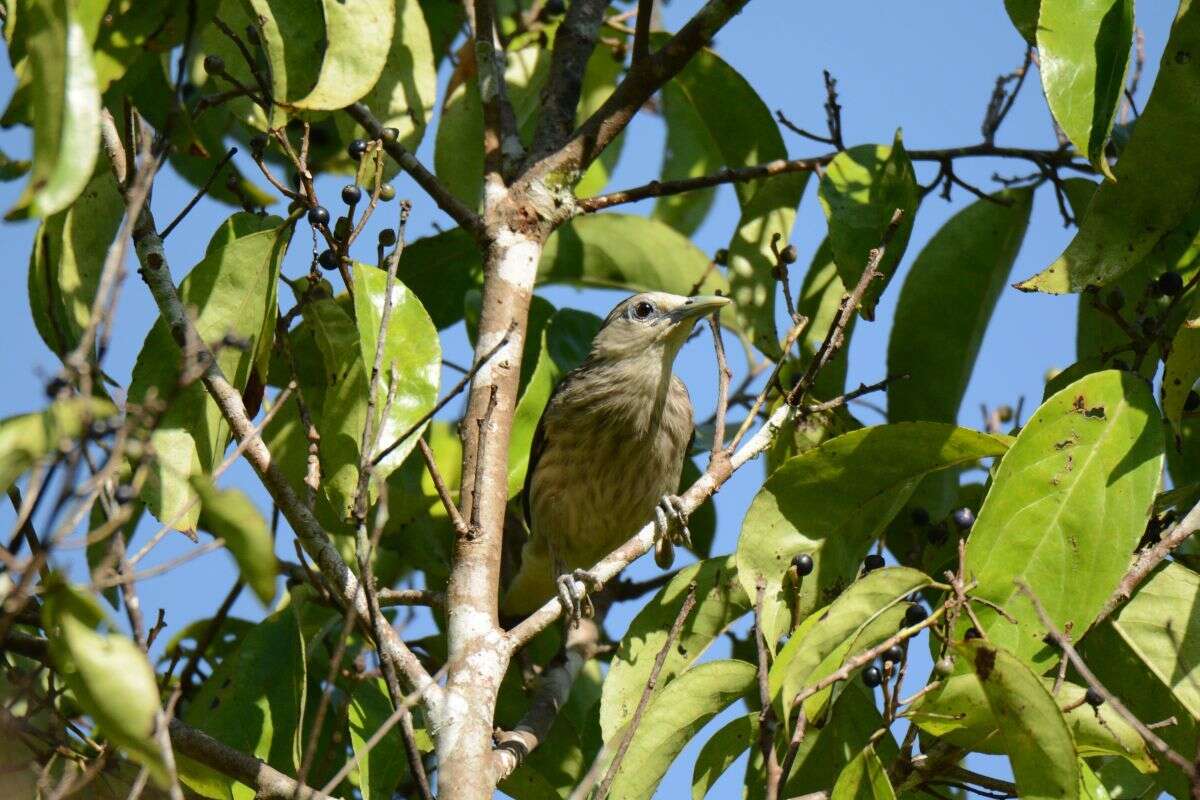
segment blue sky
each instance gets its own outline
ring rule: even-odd
[[[819,132],[824,126],[822,68],[830,69],[839,81],[846,144],[889,143],[899,127],[909,148],[945,147],[978,143],[980,122],[996,76],[1019,67],[1025,46],[1005,16],[1002,1],[926,0],[914,3],[844,1],[834,4],[800,3],[793,0],[755,0],[717,37],[716,50],[751,82],[770,109],[782,109],[795,123]],[[1022,294],[1007,288],[1001,297],[960,412],[963,425],[980,426],[979,404],[1013,404],[1023,395],[1030,410],[1040,397],[1045,370],[1070,364],[1074,359],[1075,299]],[[26,297],[26,265],[35,227],[28,223],[4,224],[3,239],[12,263],[0,272],[0,319],[4,320],[0,364],[6,387],[0,394],[0,417],[31,410],[42,404],[44,382],[57,363],[35,332]],[[973,199],[958,188],[949,204],[932,194],[922,206],[899,274],[883,297],[875,323],[857,325],[850,347],[850,383],[875,381],[884,376],[888,336],[900,283],[917,252],[946,219]],[[147,613],[166,607],[169,634],[214,611],[234,577],[230,559],[216,552],[138,586]],[[148,293],[132,271],[120,300],[115,340],[105,369],[125,381],[155,313]],[[1037,193],[1031,225],[1013,271],[1014,280],[1040,270],[1058,254],[1073,232],[1064,229],[1050,189]],[[1053,148],[1056,138],[1036,74],[1032,75],[998,136],[998,144]],[[639,184],[657,176],[662,156],[662,127],[655,118],[635,121],[609,189]],[[177,280],[198,261],[212,229],[232,209],[204,200],[167,243],[167,256]],[[733,550],[743,514],[764,474],[754,463],[733,478],[719,494],[717,554]],[[689,385],[700,419],[708,415],[716,393],[709,337],[700,337],[681,353],[676,369]],[[1145,31],[1147,58],[1141,103],[1152,82],[1175,8],[1168,0],[1142,0],[1136,23]],[[724,189],[694,243],[709,254],[727,244],[739,216],[732,190]],[[792,235],[803,267],[824,235],[825,223],[810,181]],[[410,237],[451,224],[410,180],[395,181],[399,196],[414,200]],[[553,287],[540,292],[557,305],[583,308],[603,315],[620,296],[617,292]],[[156,183],[152,205],[160,221],[172,218],[194,191],[168,170]],[[1025,164],[983,159],[955,164],[963,179],[988,187],[992,175],[1027,172]],[[688,793],[695,742],[664,782],[663,797]],[[162,563],[194,547],[180,535],[171,535],[145,560],[144,566]],[[308,233],[301,225],[284,270],[294,277],[307,269]],[[11,157],[27,156],[31,148],[28,130],[0,131],[0,148]],[[462,364],[471,357],[460,325],[444,333],[446,356]],[[248,488],[266,512],[270,507],[248,469],[239,464],[224,483]],[[664,9],[668,26],[677,26],[702,4],[697,0],[675,0]],[[822,153],[826,148],[784,132],[792,157]],[[246,593],[234,608],[233,614],[257,619],[263,611]],[[19,182],[0,184],[0,208],[10,206],[22,188]],[[14,80],[5,58],[0,66],[0,96],[10,96]],[[334,176],[317,183],[323,195],[333,200],[344,179]],[[378,214],[363,241],[372,242],[381,220],[393,223],[394,205]],[[425,164],[433,165],[432,129],[417,154]],[[735,792],[740,764],[714,792]],[[84,577],[77,552],[63,560],[77,578]],[[631,611],[612,615],[609,630],[620,632]],[[634,575],[649,575],[657,569],[650,560],[633,567]],[[928,183],[934,168],[918,164],[918,178]],[[7,502],[0,511],[0,527],[12,524]],[[864,422],[878,422],[874,413],[861,411]],[[285,536],[280,551],[291,554],[291,542]],[[621,209],[645,213],[650,204]],[[139,531],[142,542],[154,530]]]

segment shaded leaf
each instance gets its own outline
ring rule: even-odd
[[[987,327],[1023,240],[1030,216],[1033,194],[1031,189],[1005,190],[993,196],[999,203],[980,199],[956,214],[933,236],[915,260],[901,289],[888,347],[888,375],[909,374],[909,378],[889,386],[887,395],[889,421],[920,420],[955,422]]]
[[[1088,375],[1050,398],[1035,412],[1000,465],[967,544],[965,568],[979,583],[973,594],[1004,607],[1019,622],[1015,626],[989,608],[980,606],[978,615],[990,639],[1040,670],[1050,666],[1058,655],[1041,641],[1045,633],[1030,602],[1017,592],[1014,581],[1020,579],[1032,588],[1059,629],[1070,622],[1074,637],[1081,637],[1129,565],[1129,554],[1142,536],[1157,489],[1162,462],[1162,433],[1150,389],[1132,374],[1109,370]],[[1088,575],[1087,581],[1064,581],[1063,575]]]
[[[946,678],[940,686],[918,700],[912,707],[910,718],[926,732],[935,735],[951,744],[976,752],[1002,754],[1005,746],[996,718],[987,702],[983,687],[977,675],[972,672]],[[1157,768],[1144,741],[1136,731],[1107,705],[1093,709],[1089,704],[1077,705],[1086,692],[1086,687],[1067,682],[1052,696],[1060,708],[1076,707],[1064,715],[1078,754],[1083,757],[1116,755],[1125,758],[1141,772],[1154,772]],[[1041,679],[1046,690],[1052,692],[1055,679],[1047,677]]]
[[[895,800],[895,794],[883,765],[873,747],[869,746],[857,754],[847,765],[840,775],[831,792],[830,800]]]
[[[267,524],[250,499],[242,492],[235,489],[217,490],[208,478],[197,475],[192,477],[191,484],[201,502],[200,524],[216,537],[224,539],[225,545],[235,558],[242,578],[264,604],[268,606],[275,596],[276,580],[279,570],[274,553],[273,539]]]
[[[768,582],[763,613],[765,630],[780,636],[788,625],[793,593],[784,589],[783,576],[794,556],[809,552],[814,557],[815,571],[804,579],[795,608],[801,617],[830,602],[853,580],[868,549],[907,500],[921,478],[930,472],[1003,454],[1008,446],[1004,439],[940,423],[902,423],[861,429],[839,436],[790,459],[774,472],[756,495],[744,519],[736,553],[739,579],[748,596],[754,593],[757,575]]]
[[[6,491],[24,473],[44,458],[52,454],[63,444],[77,439],[83,434],[90,420],[108,418],[116,413],[115,407],[105,399],[76,397],[56,401],[43,411],[9,417],[0,421],[0,491]]]
[[[1040,0],[1004,0],[1005,9],[1015,28],[1025,41],[1032,46],[1036,46],[1036,35]]]
[[[397,270],[397,276],[420,300],[439,329],[448,327],[463,318],[465,297],[470,289],[482,285],[483,275],[481,258],[477,245],[468,232],[459,227],[415,240],[404,247]]]
[[[131,639],[115,631],[100,633],[95,628],[102,622],[109,627],[103,613],[92,598],[61,582],[45,596],[42,615],[51,654],[58,672],[79,705],[95,722],[104,734],[138,762],[149,768],[156,781],[163,786],[168,780],[160,748],[153,734],[160,701],[155,673],[145,655]]]
[[[668,652],[653,697],[658,697],[675,678],[685,672],[729,626],[752,608],[752,603],[739,585],[732,556],[708,559],[684,568],[638,612],[621,641],[603,685],[600,714],[601,728],[606,741],[612,740],[632,717],[653,667],[654,661],[667,639],[670,630],[688,593],[689,584],[695,581],[697,602],[681,631],[678,643]]]
[[[733,763],[757,741],[759,714],[755,712],[747,715],[735,718],[718,730],[705,744],[698,755],[693,770],[691,800],[702,800],[717,781]]]
[[[669,767],[691,738],[716,714],[754,689],[756,668],[749,663],[732,660],[719,660],[698,665],[684,673],[665,688],[648,706],[612,785],[610,797],[621,800],[651,796]]]
[[[721,154],[699,115],[675,82],[668,82],[661,91],[662,113],[666,128],[661,180],[666,181],[696,177],[715,173],[722,162]],[[702,223],[712,207],[716,191],[716,187],[661,197],[656,200],[651,217],[660,220],[685,235],[691,235]]]
[[[804,353],[810,357],[818,351],[840,309],[841,301],[849,291],[838,273],[829,239],[825,236],[815,252],[796,301],[797,312],[811,320],[800,339]],[[819,372],[814,387],[814,395],[829,400],[845,390],[849,346],[857,316],[851,316],[843,332],[845,343],[842,348]]]
[[[325,17],[328,5],[322,0],[244,0],[255,17],[254,22],[270,66],[269,73],[274,100],[290,103],[305,97],[314,90],[322,76],[325,54],[328,43]],[[253,79],[247,75],[246,85],[253,85]],[[245,68],[244,60],[239,59],[238,67]],[[226,59],[226,69],[233,63]],[[355,0],[364,3],[370,0]]]
[[[306,693],[306,655],[296,607],[290,603],[253,627],[244,637],[234,653],[223,660],[203,684],[183,714],[184,721],[231,747],[254,755],[279,770],[293,775],[299,764],[304,738],[300,722],[304,716]],[[180,778],[192,790],[211,798],[233,798],[236,781],[177,753]]]
[[[1177,226],[1187,215],[1200,186],[1200,106],[1191,101],[1200,90],[1200,60],[1194,55],[1200,51],[1200,7],[1184,1],[1173,25],[1159,68],[1157,79],[1128,144],[1114,170],[1116,180],[1101,184],[1074,239],[1051,266],[1016,286],[1020,290],[1054,293],[1077,292],[1092,284],[1106,284],[1138,263],[1166,233]]]
[[[1042,0],[1039,13],[1036,38],[1039,71],[1049,106],[1059,126],[1075,146],[1099,170],[1112,178],[1103,150],[1124,88],[1124,79],[1133,37],[1133,0],[1091,0],[1083,3],[1066,0]]]
[[[391,797],[408,772],[404,747],[398,726],[393,726],[371,750],[367,751],[366,742],[391,718],[394,708],[383,680],[376,678],[362,681],[356,685],[351,696],[348,711],[349,739],[358,761],[359,785],[363,800],[386,800]],[[432,750],[432,742],[424,729],[417,729],[415,738],[419,749],[424,753]]]
[[[179,284],[179,294],[184,307],[194,309],[196,334],[207,343],[219,342],[228,334],[244,340],[250,345],[245,349],[222,347],[215,359],[232,386],[240,391],[246,387],[259,349],[271,345],[262,335],[273,330],[277,307],[275,288],[281,263],[293,228],[277,218],[236,213],[216,235],[205,257]],[[141,495],[154,517],[181,530],[194,530],[200,512],[188,481],[193,474],[209,474],[220,460],[232,434],[217,405],[198,380],[180,388],[182,354],[163,319],[159,318],[145,339],[133,371],[128,397],[133,404],[144,404],[151,400],[169,405],[150,438],[156,457]]]
[[[81,23],[81,9],[67,0],[32,0],[22,5],[31,82],[38,89],[32,92],[33,152],[31,174],[24,191],[5,217],[11,220],[27,216],[44,217],[64,209],[72,203],[90,180],[98,154],[100,139],[100,101],[92,59],[91,39]]]
[[[883,277],[866,290],[859,310],[864,319],[873,320],[875,304],[894,272],[906,247],[920,198],[913,167],[903,147],[901,136],[898,130],[893,145],[860,145],[839,153],[828,166],[820,183],[818,195],[829,224],[829,239],[838,270],[844,284],[849,287],[856,286],[865,269],[872,250],[879,247],[895,211],[901,209],[903,216],[877,270]]]
[[[1079,778],[1075,750],[1070,731],[1057,703],[1038,677],[1017,657],[1006,650],[994,647],[980,640],[958,644],[955,649],[960,657],[970,664],[978,678],[1000,731],[1000,737],[1011,764],[1019,796],[1033,799],[1078,797]]]
[[[28,282],[31,312],[38,332],[51,350],[61,357],[74,350],[91,319],[91,309],[108,249],[116,235],[125,211],[125,205],[110,169],[106,166],[99,170],[69,209],[45,220],[38,229],[30,259]]]

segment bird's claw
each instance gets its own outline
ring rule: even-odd
[[[667,494],[660,499],[655,509],[658,537],[669,539],[672,544],[681,544],[689,548],[693,547],[688,522],[688,518],[680,496]]]
[[[564,611],[568,618],[570,627],[578,627],[581,618],[594,616],[594,608],[588,593],[590,591],[598,591],[603,588],[602,581],[590,572],[580,569],[575,569],[572,573],[560,575],[556,580],[558,595]],[[576,587],[576,582],[584,584],[585,588],[584,592],[579,592]]]

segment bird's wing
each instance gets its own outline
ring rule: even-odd
[[[539,461],[548,444],[548,439],[545,429],[545,424],[547,413],[561,391],[573,380],[578,369],[569,371],[553,390],[539,419],[532,441],[522,493],[522,506],[526,524],[531,532],[532,530],[531,491],[533,476]]]

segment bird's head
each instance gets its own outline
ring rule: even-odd
[[[704,316],[717,311],[731,302],[728,298],[715,295],[705,295],[688,297],[660,292],[649,292],[635,295],[622,301],[610,312],[593,343],[591,357],[595,359],[612,360],[635,358],[660,359],[669,365],[688,338],[696,322]]]

